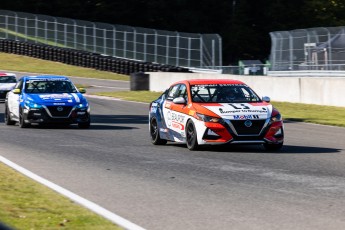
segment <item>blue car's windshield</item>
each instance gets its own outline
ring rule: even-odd
[[[208,84],[206,85],[191,85],[191,94],[193,102],[208,103],[241,103],[258,102],[262,101],[252,89],[245,85],[237,84]]]
[[[56,80],[27,80],[25,86],[25,92],[28,93],[75,93],[78,91],[70,81]]]

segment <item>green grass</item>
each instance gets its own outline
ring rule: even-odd
[[[122,229],[109,221],[90,211],[49,189],[16,172],[16,171],[0,163],[0,221],[5,224],[16,229],[48,229],[52,230],[57,229],[72,229],[89,230],[98,229],[102,230],[115,229]]]
[[[289,120],[320,124],[336,126],[345,127],[345,107],[324,106],[309,104],[293,103],[281,102],[272,102],[273,105],[280,111],[283,116],[283,118]]]
[[[93,69],[74,66],[65,64],[58,62],[48,61],[34,58],[30,57],[11,54],[5,53],[0,53],[0,69],[3,70],[26,72],[38,73],[45,74],[52,74],[70,76],[85,77],[90,78],[105,79],[120,80],[129,81],[129,76],[103,71]]]
[[[163,92],[159,92],[141,91],[117,91],[115,92],[106,92],[92,93],[95,95],[112,97],[117,98],[124,100],[140,102],[144,102],[148,103],[159,97],[162,93]]]

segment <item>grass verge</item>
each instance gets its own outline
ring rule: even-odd
[[[98,229],[102,230],[115,229],[122,229],[111,222],[84,208],[70,200],[18,173],[0,162],[0,221],[5,224],[15,229],[65,229],[76,229],[89,230]]]
[[[117,98],[124,100],[132,101],[149,103],[154,100],[158,98],[162,93],[163,92],[159,92],[141,91],[117,91],[115,92],[105,92],[91,93],[94,95],[105,96]]]
[[[25,72],[60,75],[92,78],[103,79],[120,80],[129,81],[129,76],[103,71],[87,68],[74,66],[65,64],[58,62],[48,61],[40,59],[12,54],[4,53],[0,53],[0,69],[12,71]]]
[[[345,113],[345,107],[325,106],[311,104],[291,103],[285,102],[272,102],[273,105],[280,111],[283,116],[283,118],[288,120],[305,122],[319,124],[335,126],[345,127],[345,119],[344,121]]]

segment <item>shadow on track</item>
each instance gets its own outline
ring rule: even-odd
[[[126,126],[124,125],[137,124],[148,124],[148,116],[146,115],[95,115],[91,114],[91,124],[90,129],[95,130],[112,130],[139,129],[136,127]],[[38,125],[33,124],[31,127],[33,128],[54,129],[78,128],[78,126],[73,124],[73,125],[56,124]],[[4,122],[4,114],[0,112],[0,122]]]
[[[218,145],[216,146],[209,145],[205,146],[202,146],[199,151],[204,152],[206,151],[211,152],[218,152],[241,153],[254,153],[277,154],[318,154],[333,153],[337,153],[341,152],[341,149],[331,148],[320,147],[306,146],[302,146],[284,145],[282,149],[278,151],[269,151],[265,150],[263,146],[259,145]],[[166,146],[169,146],[179,148],[183,148],[187,149],[185,144],[174,143],[170,143]]]
[[[91,120],[93,124],[97,123],[116,124],[148,124],[148,116],[146,115],[96,115],[91,114]]]

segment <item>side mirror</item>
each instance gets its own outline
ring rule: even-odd
[[[21,92],[22,91],[18,88],[15,88],[15,90],[14,88],[12,92],[15,94],[20,94]]]
[[[178,104],[186,104],[186,100],[182,97],[178,97],[174,99],[173,98],[173,103]]]
[[[264,96],[263,95],[262,100],[268,103],[270,102],[270,97],[266,96]]]
[[[83,94],[86,93],[86,92],[85,88],[78,88],[78,91]]]

